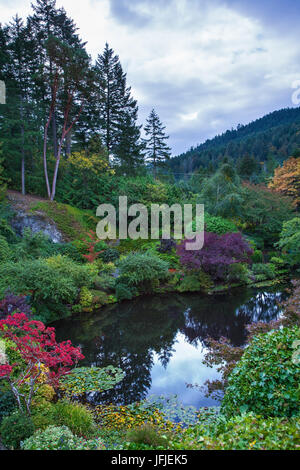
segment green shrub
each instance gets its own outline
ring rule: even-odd
[[[33,434],[35,430],[34,425],[31,419],[21,412],[17,411],[12,414],[3,418],[0,428],[0,433],[3,444],[6,448],[11,449],[20,449],[20,442],[29,437]]]
[[[100,289],[106,291],[110,291],[114,290],[116,282],[116,279],[110,275],[105,273],[101,273],[96,279],[95,283],[95,287],[98,289]]]
[[[127,443],[126,447],[127,449],[136,450],[140,449],[142,450],[146,448],[160,448],[165,449],[168,444],[168,437],[164,434],[163,436],[158,427],[153,425],[149,423],[147,423],[139,427],[134,428],[128,431],[127,430],[126,439]]]
[[[195,292],[200,291],[202,286],[201,287],[200,281],[197,275],[196,274],[193,274],[189,275],[185,275],[183,279],[177,289],[180,292]]]
[[[4,237],[0,236],[0,263],[2,263],[12,258],[12,252],[7,241]]]
[[[60,254],[69,258],[78,263],[82,263],[83,259],[81,254],[74,243],[69,242],[67,243],[58,243],[54,245],[55,250],[55,254]]]
[[[17,238],[15,233],[11,226],[9,224],[6,219],[0,218],[0,236],[4,237],[9,243],[11,243],[15,242]]]
[[[125,284],[121,282],[119,282],[116,284],[115,293],[116,297],[118,301],[129,300],[130,300],[135,296],[139,293],[138,292],[136,288],[129,287]]]
[[[91,307],[93,300],[93,295],[91,291],[85,286],[83,286],[80,292],[80,298],[79,302],[80,304],[83,308],[87,308]]]
[[[258,263],[252,265],[252,271],[257,281],[261,281],[275,279],[276,277],[276,269],[274,264],[270,263],[264,264]]]
[[[57,424],[56,420],[55,407],[56,405],[45,400],[40,400],[33,403],[32,406],[32,415],[31,417],[33,422],[36,429],[46,429],[49,425],[53,425]]]
[[[180,262],[179,257],[174,250],[173,252],[169,253],[163,253],[157,252],[157,256],[161,259],[168,263],[169,267],[172,269],[176,269],[180,267]]]
[[[65,425],[70,429],[72,433],[78,436],[85,436],[90,437],[94,436],[95,432],[95,425],[93,419],[92,413],[88,409],[82,405],[78,403],[74,403],[65,401],[59,401],[54,405],[53,411],[54,423],[58,425]]]
[[[281,248],[283,252],[286,259],[291,266],[294,266],[300,264],[300,216],[288,221],[283,223],[283,226],[279,241],[276,245]]]
[[[265,418],[249,413],[226,420],[221,418],[218,423],[207,426],[196,426],[186,431],[184,441],[180,443],[179,448],[189,449],[210,450],[296,450],[300,444],[300,418],[293,418],[289,420],[280,418]]]
[[[65,256],[58,256],[47,259],[29,260],[14,262],[7,262],[0,265],[0,296],[4,294],[9,289],[16,294],[26,294],[31,293],[32,297],[31,303],[38,313],[39,318],[47,322],[60,318],[68,313],[67,304],[72,304],[76,301],[79,291],[83,286],[90,287],[95,277],[96,271],[94,266],[90,264],[82,265],[77,264]]]
[[[253,338],[237,365],[230,375],[222,404],[221,410],[226,416],[230,417],[243,412],[251,412],[265,416],[290,417],[299,414],[300,394],[299,384],[300,376],[300,366],[293,359],[293,342],[300,338],[300,331],[298,327],[273,330],[266,334],[261,334]]]
[[[168,264],[157,256],[147,253],[132,253],[118,263],[118,265],[120,276],[117,280],[118,285],[120,283],[129,287],[137,287],[138,290],[142,292],[151,292],[156,285],[158,285],[159,281],[166,280],[169,275],[168,268],[169,268]]]
[[[17,405],[14,397],[11,391],[9,390],[5,390],[4,388],[0,387],[0,424],[4,417],[9,415],[15,410]]]
[[[238,232],[238,230],[235,224],[231,221],[227,219],[223,218],[219,216],[213,216],[209,214],[205,214],[205,228],[207,232],[211,232],[219,234]]]
[[[120,254],[118,250],[113,248],[107,248],[101,253],[100,253],[99,257],[103,262],[107,263],[116,261],[120,256]]]
[[[50,241],[48,237],[41,232],[33,233],[29,228],[25,228],[23,234],[21,241],[15,245],[14,250],[14,256],[15,260],[26,259],[36,259],[40,257],[49,257],[53,255],[55,251],[55,244]]]
[[[50,426],[43,430],[38,430],[30,437],[22,443],[22,449],[25,450],[98,450],[103,449],[103,445],[99,439],[88,440],[74,436],[69,428],[65,426]]]
[[[263,261],[263,253],[262,251],[258,249],[254,249],[253,254],[251,257],[253,263],[262,263]]]
[[[222,234],[238,232],[238,230],[235,224],[230,220],[224,218],[220,216],[215,216],[211,215],[206,212],[205,213],[204,218],[205,230],[206,232],[210,232],[222,235]],[[194,232],[196,229],[196,220],[193,220],[192,227]]]
[[[245,265],[241,263],[235,263],[231,265],[230,264],[228,271],[228,281],[231,282],[239,282],[247,284],[249,281],[249,271],[246,265]]]

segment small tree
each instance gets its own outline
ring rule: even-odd
[[[214,280],[224,280],[228,273],[228,267],[233,264],[238,263],[249,262],[253,252],[249,245],[243,238],[241,233],[229,233],[221,235],[218,235],[214,233],[206,232],[204,234],[204,245],[202,249],[192,251],[186,250],[186,244],[189,240],[185,240],[178,246],[177,251],[179,255],[181,264],[188,269],[201,269],[205,272],[211,275]]]
[[[144,141],[146,150],[146,158],[151,164],[153,168],[154,177],[156,180],[157,168],[158,166],[162,166],[170,157],[171,153],[171,149],[167,145],[166,140],[170,137],[165,135],[165,126],[163,126],[157,114],[154,109],[152,109],[144,129],[147,137]]]
[[[99,244],[99,240],[96,235],[96,233],[91,230],[86,234],[89,239],[88,240],[84,239],[83,241],[85,244],[88,254],[83,254],[83,257],[86,258],[89,263],[93,263],[104,250],[98,251],[96,251],[96,245]]]
[[[300,157],[292,157],[285,161],[284,160],[283,166],[275,169],[274,178],[270,183],[268,187],[284,195],[290,196],[293,200],[296,207],[300,205]]]
[[[8,339],[14,343],[13,349],[19,353],[21,360],[25,367],[20,366],[18,363],[0,365],[0,379],[7,380],[14,395],[21,412],[24,412],[24,404],[26,413],[30,416],[30,411],[32,399],[37,388],[38,380],[42,377],[49,384],[55,388],[58,387],[60,378],[69,372],[72,367],[80,360],[84,358],[79,347],[74,347],[69,340],[58,344],[55,338],[55,329],[45,326],[42,322],[28,319],[24,313],[17,313],[0,321],[0,329],[3,333],[4,338]]]

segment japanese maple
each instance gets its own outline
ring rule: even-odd
[[[0,330],[4,338],[11,340],[14,344],[13,348],[19,353],[22,362],[26,366],[21,366],[17,363],[0,365],[0,379],[7,380],[14,395],[21,411],[23,411],[23,403],[27,412],[30,416],[30,410],[32,399],[37,388],[39,378],[42,376],[45,381],[56,389],[59,385],[60,378],[68,373],[75,364],[80,360],[84,358],[79,347],[72,346],[71,341],[66,341],[58,343],[55,338],[55,329],[45,326],[42,322],[34,320],[29,320],[27,316],[23,313],[17,313],[0,321]]]
[[[100,251],[96,251],[96,244],[99,243],[99,239],[97,238],[95,233],[91,230],[86,234],[89,239],[87,240],[83,240],[86,246],[88,253],[83,255],[90,263],[94,262],[98,257],[100,253],[101,253],[105,250]]]
[[[249,262],[252,250],[248,243],[243,238],[241,233],[230,233],[219,235],[214,233],[206,232],[204,234],[204,245],[202,249],[198,250],[186,250],[186,243],[190,240],[185,240],[177,247],[177,252],[180,257],[181,264],[188,269],[201,269],[205,272],[211,275],[214,280],[224,280],[226,276],[228,266],[235,263]]]

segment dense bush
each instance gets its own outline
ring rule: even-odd
[[[203,290],[205,291],[209,289],[213,286],[212,280],[211,280],[210,276],[202,271],[201,271],[193,273],[184,275],[177,289],[178,289],[179,292],[188,292],[199,291]]]
[[[259,263],[252,265],[252,271],[255,276],[256,281],[262,281],[266,280],[275,279],[276,277],[276,269],[274,264],[270,263],[265,264]]]
[[[208,232],[219,234],[219,235],[227,233],[238,232],[238,230],[235,224],[231,221],[227,219],[223,218],[219,216],[213,216],[209,214],[205,214],[205,230]]]
[[[292,328],[284,328],[280,330],[272,330],[268,333],[255,336],[246,349],[241,359],[228,378],[228,384],[222,404],[222,411],[226,416],[230,417],[242,412],[251,412],[265,416],[291,417],[299,413],[300,398],[299,393],[300,365],[293,360],[294,349],[293,342],[300,339],[300,330],[296,326]]]
[[[17,237],[14,231],[6,219],[0,217],[0,236],[4,237],[9,243],[11,243],[16,242],[17,238]]]
[[[120,256],[120,254],[118,250],[113,248],[107,248],[99,255],[100,259],[106,263],[113,262],[115,262]]]
[[[291,266],[294,266],[300,264],[300,217],[298,217],[284,223],[280,236],[280,239],[277,245],[281,248],[283,252],[285,257]]]
[[[231,264],[228,269],[228,274],[227,279],[229,283],[239,282],[240,283],[247,284],[249,281],[249,271],[247,267],[243,264],[239,263],[234,263],[236,264]]]
[[[55,405],[53,409],[53,416],[54,420],[53,424],[59,425],[64,425],[68,427],[73,434],[80,436],[90,437],[94,436],[95,432],[95,427],[92,414],[87,408],[82,405],[78,403],[74,403],[65,401],[58,401]]]
[[[21,241],[17,243],[14,247],[14,256],[15,260],[26,259],[36,259],[40,257],[44,257],[45,258],[51,256],[55,251],[55,244],[50,241],[48,237],[41,232],[33,233],[29,228],[25,228],[23,234]]]
[[[12,252],[7,241],[4,237],[0,236],[0,263],[2,263],[12,258]]]
[[[18,411],[16,411],[10,415],[3,418],[0,428],[0,433],[3,444],[6,448],[11,449],[20,449],[20,442],[29,437],[33,434],[35,430],[34,425],[32,421],[29,417],[23,414]]]
[[[130,287],[124,283],[120,282],[119,281],[116,285],[115,291],[116,297],[118,301],[129,300],[131,300],[134,296],[138,295],[138,290],[134,287]]]
[[[16,262],[7,262],[0,265],[0,296],[4,296],[8,288],[16,294],[31,294],[31,303],[36,309],[40,318],[46,321],[52,321],[67,313],[66,305],[75,303],[80,288],[86,285],[88,288],[92,283],[97,271],[93,265],[81,265],[77,264],[68,258],[60,255],[49,259],[28,260]]]
[[[45,400],[41,400],[33,403],[32,409],[32,413],[31,417],[33,422],[36,429],[40,429],[45,430],[48,426],[57,424],[55,420],[55,405]]]
[[[0,386],[0,424],[4,417],[9,415],[15,410],[16,406],[16,402],[14,397],[11,391],[5,389]]]
[[[251,257],[252,262],[255,263],[262,263],[263,261],[263,253],[262,251],[258,249],[254,249],[253,251],[253,255]]]
[[[294,450],[298,448],[300,444],[300,419],[296,418],[288,420],[280,418],[265,418],[249,413],[229,419],[220,418],[218,422],[208,426],[196,426],[187,430],[184,435],[184,440],[175,447],[181,449],[218,450]]]
[[[134,428],[128,431],[126,435],[126,449],[130,450],[134,450],[153,449],[158,448],[165,449],[168,445],[168,438],[165,433],[163,434],[159,428],[149,423],[147,423],[139,427]]]
[[[208,274],[215,280],[226,280],[229,266],[236,263],[248,262],[250,257],[252,254],[252,250],[247,242],[245,241],[240,233],[232,233],[220,235],[212,233],[204,232],[204,245],[202,249],[198,250],[187,250],[186,247],[187,240],[185,240],[178,246],[177,251],[180,257],[181,264],[188,269],[201,269]]]
[[[43,430],[38,430],[30,437],[23,442],[22,447],[23,450],[98,450],[103,449],[103,445],[100,440],[96,439],[92,440],[88,440],[74,436],[68,427],[64,426],[50,426]]]
[[[261,240],[262,246],[272,246],[278,241],[279,235],[282,229],[282,224],[293,217],[293,208],[290,200],[261,185],[256,185],[244,184],[243,193],[243,201],[242,210],[240,216],[243,229],[257,240]]]
[[[118,266],[120,275],[117,281],[118,284],[122,284],[129,287],[135,287],[142,292],[151,292],[153,288],[157,285],[159,281],[166,280],[169,274],[168,269],[169,268],[168,264],[157,256],[155,256],[149,253],[132,253],[118,263]]]

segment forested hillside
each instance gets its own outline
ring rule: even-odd
[[[258,173],[262,170],[272,173],[275,167],[280,164],[285,160],[299,147],[300,141],[300,108],[289,108],[276,111],[271,113],[246,125],[239,125],[236,129],[228,130],[224,133],[199,145],[176,157],[171,160],[170,165],[173,172],[178,173],[191,173],[202,167],[207,168],[215,169],[225,156],[235,161],[240,171],[241,176],[249,176],[243,174],[243,166],[248,166],[246,160],[252,159],[253,173]]]

